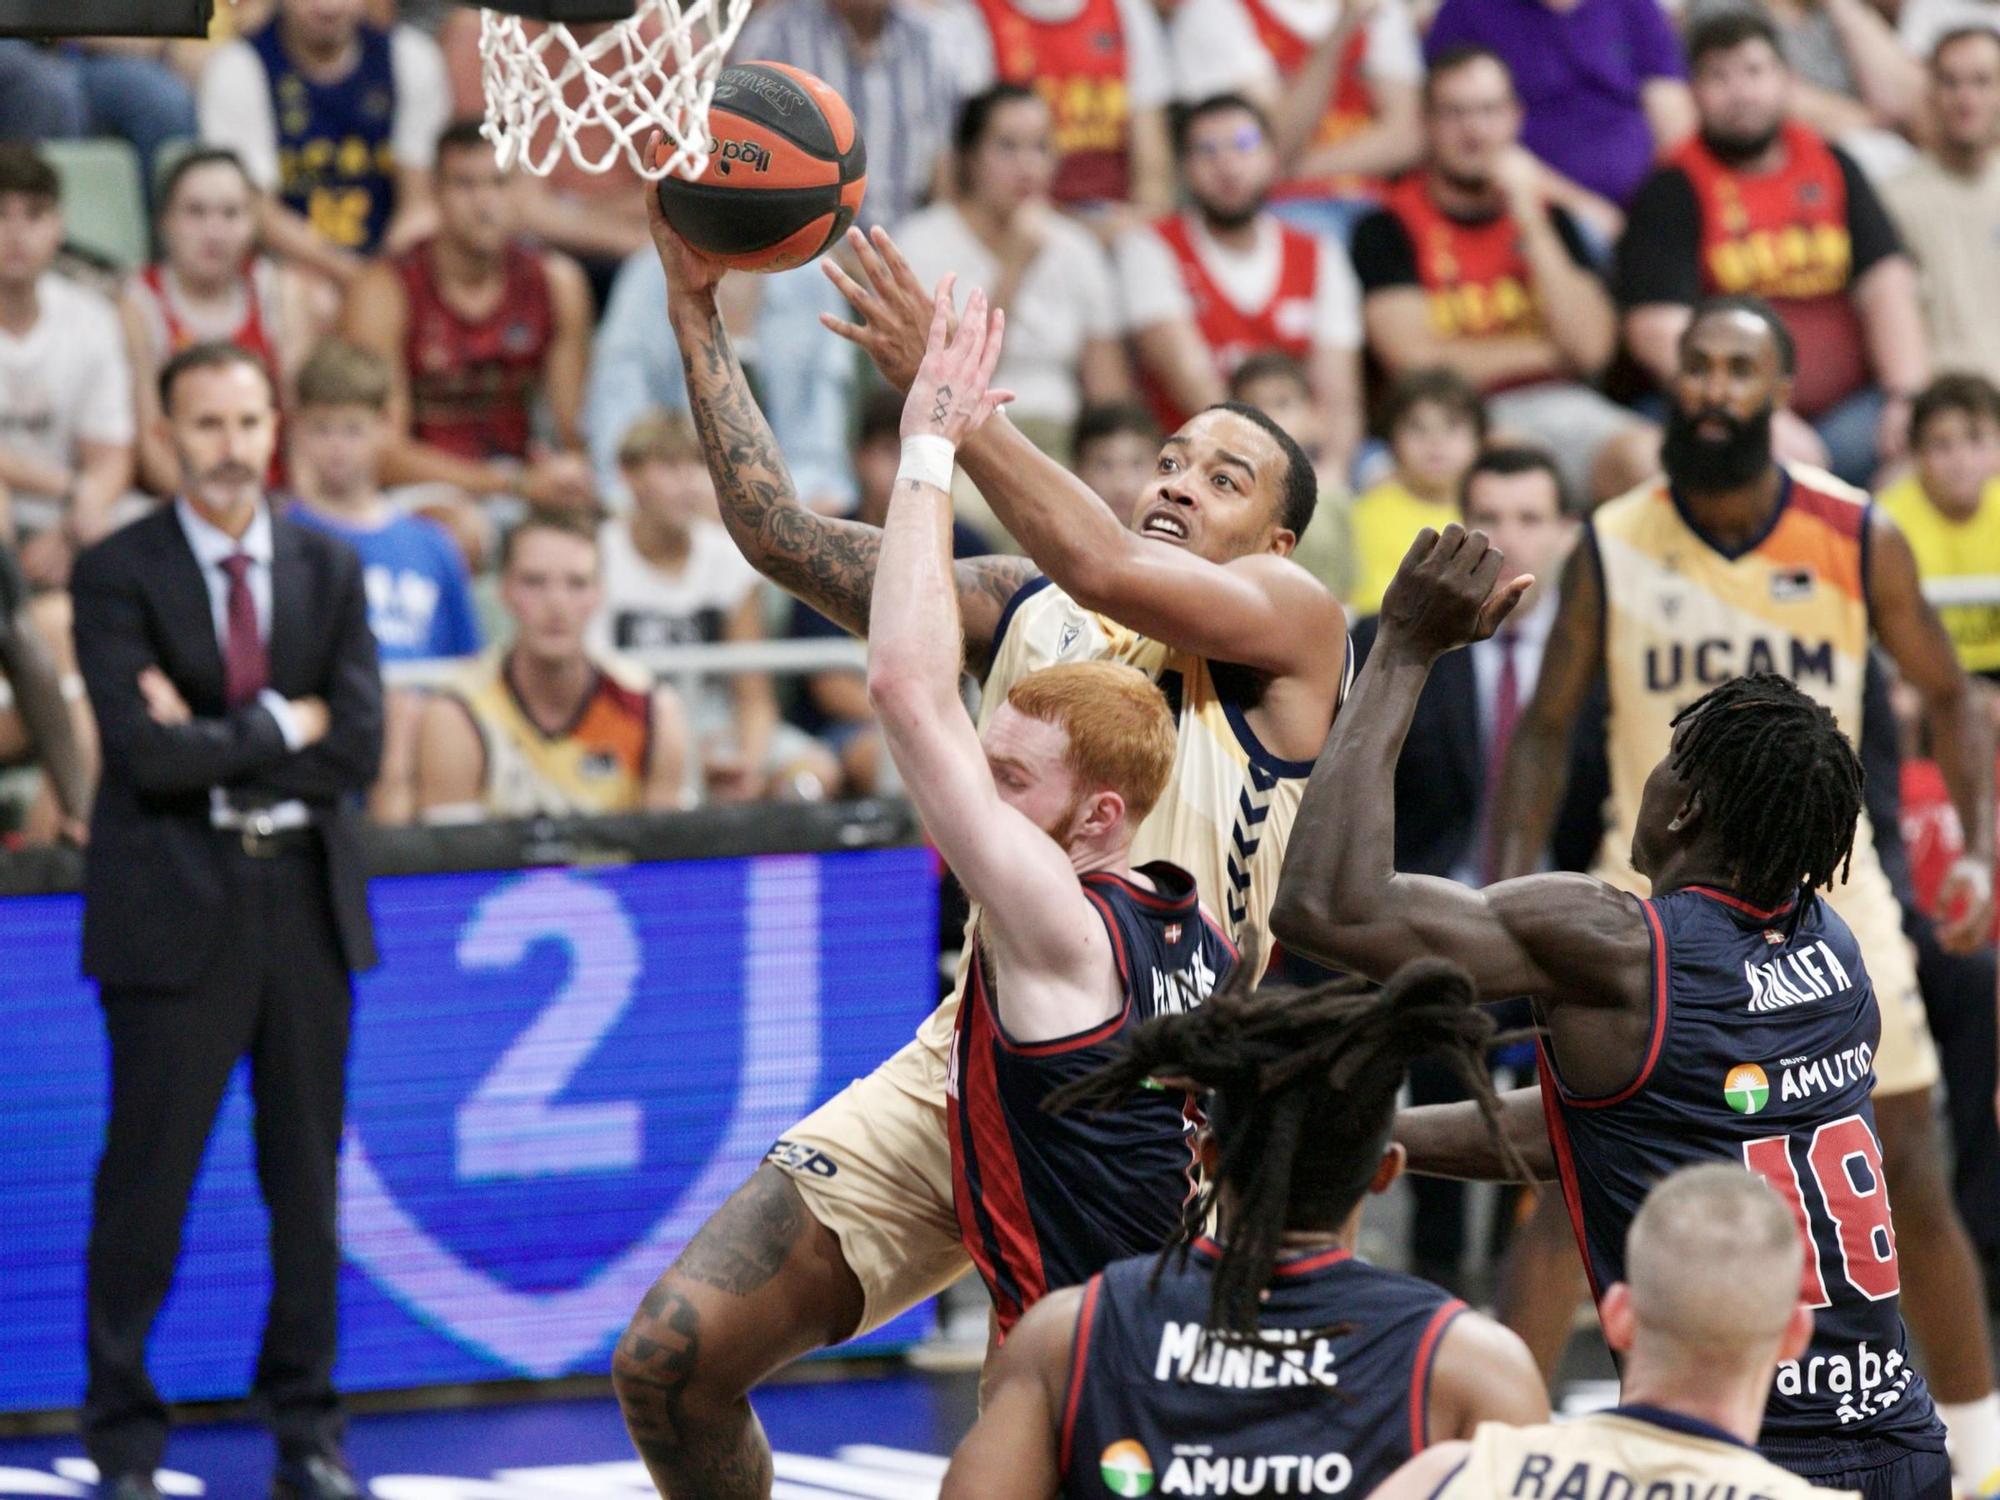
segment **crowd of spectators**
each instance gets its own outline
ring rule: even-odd
[[[2000,4],[1941,0],[759,0],[735,51],[794,63],[827,78],[853,106],[871,156],[863,226],[887,225],[925,279],[951,272],[1010,314],[1002,372],[1020,427],[1127,514],[1165,433],[1201,406],[1237,398],[1268,410],[1314,457],[1323,501],[1299,557],[1364,620],[1415,530],[1458,516],[1475,473],[1497,492],[1532,489],[1570,519],[1656,471],[1662,384],[1690,304],[1710,292],[1755,292],[1778,305],[1800,348],[1797,399],[1774,420],[1778,453],[1877,490],[1913,540],[1969,666],[2000,675],[2000,341],[1982,298],[2000,279]],[[773,596],[727,541],[696,441],[635,175],[503,172],[480,135],[476,13],[394,0],[241,0],[205,42],[0,42],[0,413],[0,514],[48,660],[68,667],[66,577],[77,550],[172,494],[177,464],[161,430],[153,377],[175,349],[220,337],[254,352],[280,389],[287,437],[269,479],[298,515],[361,552],[381,654],[398,676],[375,814],[386,820],[648,807],[893,789],[856,672],[651,679],[645,659],[657,649],[838,635],[825,619]],[[838,295],[810,269],[729,282],[725,310],[804,498],[817,507],[879,521],[896,463],[896,402],[819,323]],[[119,136],[141,163],[151,258],[117,266],[65,245],[62,142]],[[76,809],[15,775],[24,834],[52,837]],[[963,483],[959,551],[1013,548]],[[31,763],[33,734],[0,717],[0,752]],[[88,715],[73,701],[75,741],[90,755]]]

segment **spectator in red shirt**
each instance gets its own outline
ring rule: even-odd
[[[591,469],[583,453],[579,421],[593,313],[588,285],[575,261],[515,239],[506,179],[475,120],[450,126],[438,142],[436,177],[438,233],[399,256],[372,265],[350,292],[343,316],[346,337],[386,359],[398,374],[391,419],[400,436],[382,459],[385,486],[439,486],[433,505],[460,528],[471,502],[509,495],[543,506],[577,509],[596,503]],[[536,433],[537,401],[547,406],[547,440]]]
[[[1118,246],[1118,270],[1127,318],[1136,339],[1151,398],[1165,430],[1175,430],[1197,411],[1224,398],[1226,381],[1246,359],[1278,351],[1306,363],[1322,421],[1326,471],[1343,477],[1361,434],[1359,295],[1352,268],[1337,245],[1280,222],[1266,207],[1279,167],[1267,120],[1257,107],[1239,95],[1221,95],[1192,106],[1177,122],[1176,144],[1189,210],[1124,235]]]
[[[1364,292],[1363,316],[1370,350],[1391,377],[1438,366],[1456,371],[1485,398],[1494,430],[1529,436],[1555,453],[1569,492],[1604,499],[1637,484],[1657,467],[1658,430],[1589,386],[1616,349],[1616,313],[1572,216],[1547,196],[1542,168],[1518,141],[1523,114],[1505,63],[1492,52],[1470,47],[1438,58],[1426,83],[1427,164],[1395,183],[1384,207],[1357,227],[1353,262]]]
[[[1168,34],[1180,96],[1186,104],[1223,93],[1242,94],[1266,111],[1286,172],[1274,195],[1278,213],[1288,221],[1348,241],[1354,226],[1391,179],[1417,163],[1423,150],[1420,91],[1424,68],[1417,30],[1405,0],[1374,0],[1373,5],[1328,4],[1323,0],[1181,0],[1170,12]]]
[[[1799,351],[1792,405],[1773,425],[1779,457],[1825,467],[1851,484],[1868,485],[1878,465],[1899,457],[1906,447],[1911,401],[1926,382],[1929,364],[1913,268],[1879,198],[1851,157],[1787,115],[1791,77],[1770,22],[1753,12],[1727,11],[1699,23],[1689,34],[1689,50],[1700,131],[1640,189],[1619,254],[1616,281],[1626,343],[1640,363],[1662,383],[1672,379],[1693,303],[1710,294],[1755,294],[1781,314]]]

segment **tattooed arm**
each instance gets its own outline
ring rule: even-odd
[[[773,434],[755,402],[725,330],[713,293],[724,269],[694,253],[666,226],[653,193],[647,192],[653,234],[668,280],[670,317],[681,350],[693,416],[719,500],[723,521],[743,555],[764,575],[855,635],[865,635],[881,538],[879,527],[823,516],[800,503]],[[965,634],[968,669],[983,674],[1004,606],[1036,570],[1025,558],[991,557],[957,561],[954,571]]]

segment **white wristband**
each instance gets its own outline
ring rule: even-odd
[[[951,493],[955,459],[955,446],[949,439],[933,434],[919,434],[902,438],[900,463],[896,478],[897,482],[908,481],[930,485],[947,494]]]

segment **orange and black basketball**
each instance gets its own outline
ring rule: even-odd
[[[866,179],[865,150],[850,108],[835,90],[819,78],[789,65],[758,61],[726,67],[719,75],[708,120],[711,147],[708,168],[692,181],[671,173],[658,183],[659,202],[669,223],[691,246],[734,268],[767,273],[803,265],[826,250],[849,227],[863,199]]]

